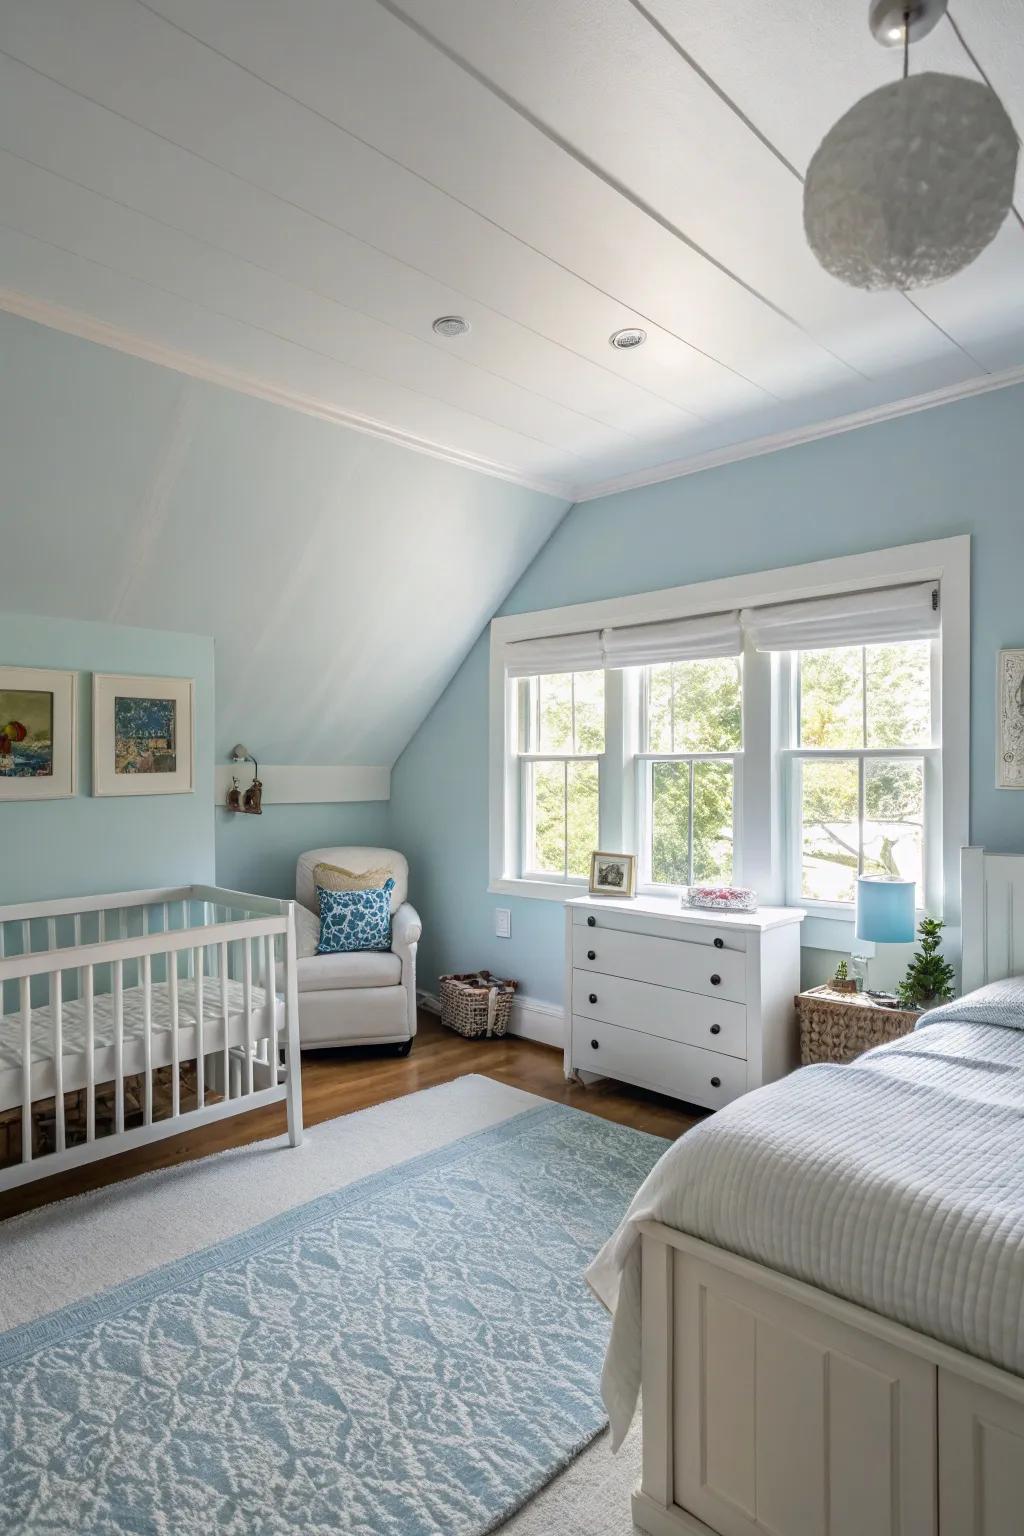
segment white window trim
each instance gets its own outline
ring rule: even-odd
[[[519,640],[677,618],[907,582],[937,580],[941,585],[942,623],[939,644],[937,729],[940,734],[943,790],[941,872],[944,915],[950,951],[958,951],[960,926],[959,849],[969,843],[970,695],[970,535],[962,535],[866,553],[530,613],[506,615],[491,621],[489,736],[489,892],[560,901],[580,894],[581,881],[515,879],[506,873],[516,867],[519,816],[517,775],[511,771],[516,740],[515,691],[506,685],[506,646]],[[743,877],[768,905],[784,900],[787,855],[777,774],[785,722],[771,717],[787,706],[776,689],[747,688],[744,697],[757,701],[744,714],[743,794],[736,843],[744,849]],[[852,917],[818,910],[804,924],[803,943],[828,948],[850,948]],[[602,845],[632,852],[632,815],[622,823],[601,828]],[[628,743],[606,741],[606,771],[623,774]],[[743,669],[771,667],[775,658],[746,648]]]

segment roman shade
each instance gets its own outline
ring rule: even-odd
[[[654,665],[678,661],[741,655],[743,643],[739,612],[732,611],[640,625],[607,629],[602,632],[605,666],[611,668]]]
[[[772,652],[906,641],[937,636],[940,631],[939,595],[936,581],[909,585],[886,587],[741,610],[741,624],[757,650]]]
[[[605,665],[600,632],[590,631],[511,642],[507,647],[506,666],[509,678],[578,671],[601,670]]]
[[[746,636],[758,651],[785,651],[906,641],[933,637],[940,633],[939,590],[935,581],[850,592],[724,612],[511,642],[507,648],[507,669],[509,677],[645,666],[741,655]]]

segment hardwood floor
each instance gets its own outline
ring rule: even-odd
[[[305,1124],[309,1126],[451,1080],[466,1073],[477,1072],[545,1098],[568,1104],[614,1121],[673,1139],[701,1119],[701,1112],[645,1090],[606,1080],[588,1088],[564,1080],[561,1052],[518,1038],[470,1041],[451,1033],[431,1014],[420,1013],[417,1038],[408,1058],[393,1057],[385,1049],[359,1048],[304,1055],[302,1074]],[[0,1219],[121,1180],[279,1134],[285,1130],[284,1107],[277,1105],[191,1131],[0,1195]]]

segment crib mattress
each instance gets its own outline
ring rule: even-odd
[[[62,1073],[65,1092],[87,1086],[85,1002],[71,998],[62,1005]],[[0,1014],[0,1111],[22,1104],[23,1025],[20,1014]],[[32,1098],[37,1099],[53,1094],[56,1080],[53,1012],[48,1004],[31,1010]],[[144,1021],[144,988],[135,986],[123,988],[123,1073],[129,1075],[145,1070]],[[99,1083],[114,1079],[114,1044],[115,1025],[113,993],[102,993],[94,997],[94,1080]],[[153,1067],[169,1065],[173,1059],[170,988],[165,981],[151,986],[151,1055]],[[199,1050],[196,981],[178,979],[178,1060],[194,1060]],[[203,1053],[224,1051],[224,1015],[219,978],[206,977],[203,988]],[[227,1031],[229,1048],[244,1046],[246,1039],[245,988],[240,981],[227,982]],[[265,989],[254,984],[251,990],[253,1042],[266,1039],[269,1033]],[[274,1030],[283,1029],[283,999],[275,997]]]

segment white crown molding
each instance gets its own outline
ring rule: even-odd
[[[1024,383],[1024,364],[1009,369],[822,422],[730,445],[692,458],[676,460],[585,486],[577,490],[575,500],[581,503],[691,475],[881,423],[997,390]]]
[[[390,798],[390,768],[382,766],[342,765],[260,765],[264,808],[278,804],[302,804],[348,802],[385,801]],[[253,766],[251,762],[219,764],[215,766],[215,795],[217,804],[223,806],[233,777],[237,777],[242,791],[252,782]]]
[[[421,454],[575,504],[684,477],[891,420],[1024,382],[1024,365],[818,423],[732,444],[704,454],[675,460],[597,482],[577,486],[523,474],[504,465],[439,444],[250,375],[223,368],[206,359],[164,345],[143,336],[45,300],[36,299],[15,290],[0,288],[0,310],[173,370],[184,375],[369,435]]]
[[[543,1001],[517,995],[513,1000],[508,1033],[562,1051],[565,1045],[566,1017],[563,1008]],[[432,993],[418,991],[418,1003],[426,1011],[439,1016],[441,1011],[439,999]]]
[[[173,370],[184,375],[391,442],[403,448],[569,502],[574,498],[573,486],[526,475],[507,466],[424,439],[378,421],[282,387],[258,377],[223,368],[206,359],[167,346],[135,333],[47,301],[39,300],[13,290],[0,288],[0,309],[48,327]]]

